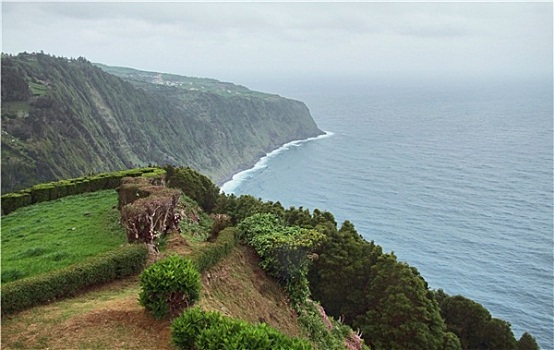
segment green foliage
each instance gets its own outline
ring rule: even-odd
[[[321,249],[317,251],[319,257],[315,260],[308,276],[314,298],[320,301],[330,315],[344,318],[345,322],[363,331],[364,339],[375,349],[432,349],[455,348],[456,344],[450,336],[447,340],[446,327],[441,317],[438,305],[429,291],[426,283],[416,270],[404,263],[398,262],[393,254],[383,254],[381,247],[365,240],[357,233],[353,225],[347,220],[339,230],[333,229],[333,225],[324,222],[318,224],[327,235],[327,240]],[[348,293],[344,292],[344,286],[348,286]]]
[[[283,225],[293,225],[315,230],[325,235],[324,243],[311,255],[313,262],[308,274],[309,285],[313,298],[320,301],[330,315],[344,319],[345,323],[364,330],[364,337],[373,348],[392,348],[469,349],[457,324],[449,321],[439,307],[447,296],[430,292],[425,281],[413,267],[397,261],[393,254],[383,254],[381,247],[372,242],[367,242],[356,231],[352,223],[346,221],[339,231],[332,213],[314,210],[313,214],[303,207],[284,209],[279,202],[266,202],[247,195],[237,196],[224,194],[219,197],[215,211],[229,214],[234,223],[240,223],[241,235],[245,241],[254,240],[254,237],[269,235]],[[513,348],[508,323],[495,321],[492,325],[482,326],[483,333],[476,336],[483,347],[497,346]],[[275,243],[258,237],[256,243],[262,252],[273,250],[269,247]],[[292,284],[285,287],[289,292],[298,293],[295,289],[306,290],[301,284]],[[255,215],[260,222],[244,220]],[[275,262],[268,262],[266,267],[275,266]],[[527,336],[523,341],[530,341]]]
[[[142,270],[147,256],[147,248],[142,245],[128,245],[97,256],[77,264],[72,265],[66,268],[37,276],[24,279],[2,285],[1,293],[2,315],[10,314],[28,308],[63,298],[73,296],[78,292],[90,287],[96,285],[135,274]]]
[[[6,283],[20,278],[35,276],[71,265],[116,248],[125,243],[125,231],[119,226],[119,214],[117,210],[112,208],[117,201],[117,193],[112,190],[108,190],[67,197],[22,208],[2,218],[2,282]]]
[[[345,342],[353,333],[351,328],[332,319],[328,320],[332,324],[326,324],[323,319],[314,302],[306,302],[299,314],[299,322],[308,333],[310,339],[319,349],[332,350],[341,350],[345,349]],[[328,329],[330,325],[332,329]]]
[[[527,332],[525,332],[517,342],[517,350],[539,350],[539,346],[536,340],[532,335]]]
[[[327,241],[318,252],[318,256],[308,276],[314,298],[320,301],[330,315],[343,318],[347,324],[352,324],[354,320],[365,312],[367,294],[365,290],[370,282],[371,268],[383,253],[381,247],[371,242],[366,242],[356,231],[354,227],[350,222],[346,221],[339,231],[331,228],[327,230]],[[349,286],[349,293],[345,294],[342,286]]]
[[[28,83],[25,80],[18,72],[16,63],[13,59],[6,57],[2,57],[1,64],[2,77],[1,82],[1,95],[2,103],[10,101],[20,101],[27,100],[31,94]]]
[[[288,337],[265,324],[252,325],[243,321],[223,316],[216,312],[205,312],[195,307],[186,311],[180,316],[174,320],[171,327],[173,343],[180,349],[184,350],[199,349],[208,350],[227,349],[272,350],[276,349],[287,350],[307,350],[313,348],[307,341]]]
[[[448,329],[459,337],[463,349],[517,349],[519,345],[512,332],[510,324],[505,321],[498,319],[492,317],[490,313],[485,307],[478,303],[462,296],[449,296],[440,289],[435,294],[437,299],[440,303],[441,313],[446,323]],[[533,348],[528,336],[523,342],[527,342]]]
[[[284,227],[282,221],[277,217],[273,215],[269,214],[259,214],[255,214],[241,221],[238,227],[241,233],[240,239],[245,242],[251,242],[254,238],[259,236],[263,237],[270,236],[279,229]]]
[[[195,348],[195,343],[197,338],[203,331],[211,326],[220,322],[223,317],[222,315],[216,312],[204,312],[198,307],[194,307],[185,311],[178,317],[172,321],[171,329],[172,339],[173,343],[180,349],[185,350],[190,350]]]
[[[144,307],[157,318],[163,318],[168,316],[171,318],[178,316],[183,310],[193,305],[199,298],[201,286],[200,279],[200,275],[193,262],[189,259],[182,258],[174,255],[156,262],[143,271],[140,277],[141,281],[141,291],[139,296],[140,304]]]
[[[256,198],[250,195],[245,195],[237,196],[233,194],[223,194],[219,196],[214,212],[225,213],[229,215],[233,224],[237,224],[249,217],[255,214],[272,214],[280,219],[286,226],[299,226],[305,228],[313,228],[323,232],[329,227],[336,230],[336,222],[333,215],[328,211],[323,212],[317,209],[311,215],[308,209],[291,207],[285,210],[280,202],[264,201]]]
[[[184,168],[177,168],[169,165],[164,168],[166,171],[166,182],[169,187],[180,189],[183,193],[195,201],[208,213],[212,212],[219,196],[219,188],[207,177],[199,173],[188,167]]]
[[[370,343],[374,349],[441,349],[445,346],[446,327],[441,317],[438,305],[434,299],[430,297],[424,280],[414,269],[404,263],[397,262],[396,257],[391,254],[382,254],[371,268],[371,281],[367,288],[367,308],[365,314],[355,319],[355,323],[364,333],[369,335]]]
[[[297,227],[288,227],[281,224],[279,219],[271,214],[256,214],[240,222],[238,226],[243,241],[251,245],[262,259],[261,267],[283,284],[291,300],[293,307],[298,308],[310,295],[307,276],[311,261],[309,256],[323,240],[324,236],[316,230]]]

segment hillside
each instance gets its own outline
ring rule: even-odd
[[[145,72],[122,68],[99,67],[82,58],[76,59],[59,58],[44,54],[22,54],[15,56],[2,55],[2,193],[14,191],[43,182],[95,173],[155,164],[187,165],[206,173],[214,182],[220,182],[235,172],[252,164],[263,154],[287,142],[321,134],[305,105],[301,102],[251,91],[243,87],[208,79],[199,79]],[[104,69],[121,77],[109,74]]]
[[[140,289],[138,277],[133,277],[125,280],[114,282],[73,298],[21,312],[2,321],[2,349],[66,348],[123,349],[176,349],[171,343],[170,320],[157,320],[145,311],[137,299]],[[200,306],[204,309],[216,311],[255,323],[260,321],[257,317],[263,317],[268,324],[291,336],[301,336],[301,330],[293,310],[287,304],[285,294],[275,281],[267,277],[258,265],[259,260],[252,251],[245,247],[237,247],[228,257],[204,274],[202,281],[203,289]],[[173,251],[173,247],[168,247],[168,252]]]
[[[197,283],[202,285],[197,303],[201,309],[255,324],[259,322],[267,323],[287,335],[307,337],[315,349],[362,349],[362,339],[373,349],[490,349],[535,350],[539,348],[533,336],[526,332],[517,340],[508,322],[494,317],[483,305],[459,295],[451,296],[440,290],[431,290],[416,268],[398,260],[394,253],[385,253],[377,243],[364,240],[348,220],[339,226],[332,213],[293,207],[286,209],[277,202],[266,202],[248,195],[236,196],[223,193],[204,176],[188,168],[176,168],[169,166],[149,177],[152,172],[138,172],[137,177],[124,179],[118,190],[118,198],[111,194],[113,205],[103,204],[99,211],[111,212],[117,208],[116,201],[129,204],[121,206],[121,218],[125,224],[127,240],[152,243],[154,228],[170,232],[159,239],[161,254],[148,254],[153,268],[173,259],[173,254],[190,259]],[[140,307],[136,296],[139,291],[138,279],[129,276],[143,267],[148,251],[143,244],[126,244],[111,251],[36,277],[21,278],[12,274],[12,281],[2,284],[2,348],[40,348],[64,346],[79,348],[167,348],[170,334],[168,321],[156,322],[149,314],[157,315],[144,302],[141,290]],[[8,215],[16,218],[12,223],[27,222],[39,223],[43,230],[32,233],[29,227],[18,227],[13,239],[3,241],[3,253],[1,265],[9,268],[23,255],[38,254],[58,260],[62,245],[67,245],[65,256],[73,255],[73,250],[82,250],[82,242],[70,245],[67,238],[55,238],[58,232],[43,216],[58,220],[46,211],[47,202],[22,208]],[[72,223],[62,225],[75,234],[88,220],[103,220],[93,209],[57,210]],[[161,272],[160,286],[176,278],[174,273],[184,268]],[[84,195],[57,198],[52,203],[68,204],[70,200],[85,199]],[[180,233],[167,221],[167,217],[179,220]],[[60,249],[47,246],[49,239],[59,243]],[[114,188],[113,182],[104,182],[105,189]],[[44,187],[44,191],[58,191],[56,186]],[[208,329],[200,327],[200,333],[208,337]],[[177,202],[175,192],[183,194]],[[37,258],[28,263],[41,264]],[[227,322],[221,317],[216,325]],[[66,297],[73,299],[52,303]],[[99,245],[88,241],[87,246]],[[36,235],[47,240],[38,241]],[[150,208],[156,208],[149,217]]]

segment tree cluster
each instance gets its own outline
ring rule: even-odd
[[[194,170],[189,167],[176,167],[168,165],[163,168],[166,170],[166,182],[168,187],[173,188],[177,188],[190,198],[197,202],[205,212],[211,213],[215,207],[219,194],[219,188],[207,177]]]
[[[312,297],[320,302],[329,314],[362,331],[364,340],[374,349],[516,349],[534,350],[539,348],[534,338],[527,332],[516,342],[508,322],[490,317],[488,310],[471,300],[461,297],[446,297],[442,294],[431,290],[416,268],[398,260],[394,253],[384,253],[379,245],[366,241],[349,221],[345,221],[339,229],[332,213],[315,210],[311,213],[302,207],[285,209],[279,202],[264,201],[248,195],[237,196],[222,194],[218,199],[215,211],[228,213],[234,223],[239,223],[255,214],[271,214],[285,225],[317,230],[325,236],[324,243],[317,248],[312,256],[313,262],[307,276]],[[262,231],[255,234],[263,236],[268,233]],[[271,225],[267,223],[266,227],[269,231]]]
[[[494,349],[517,350],[534,350],[539,348],[538,344],[532,335],[526,332],[522,336],[519,340],[515,338],[509,323],[501,319],[493,318],[488,310],[482,305],[474,301],[460,295],[454,296],[447,295],[443,290],[439,289],[435,293],[436,298],[439,303],[442,315],[447,325],[448,330],[456,334],[460,340],[463,349]]]

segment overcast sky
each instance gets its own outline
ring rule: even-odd
[[[480,2],[452,3],[439,2],[423,3],[293,3],[289,2],[277,3],[136,3],[40,3],[2,2],[2,52],[13,53],[43,51],[57,56],[74,57],[83,56],[94,62],[200,77],[206,77],[246,84],[254,80],[324,76],[341,77],[387,75],[418,75],[463,77],[505,75],[551,78],[553,54],[552,3],[484,3]]]

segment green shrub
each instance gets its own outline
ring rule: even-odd
[[[220,323],[223,317],[222,315],[216,312],[204,312],[198,307],[194,307],[187,310],[178,317],[173,320],[171,327],[172,340],[178,349],[189,350],[194,348],[196,340],[203,331],[215,324]]]
[[[188,167],[184,168],[177,168],[169,165],[164,168],[166,172],[166,181],[168,187],[180,189],[184,194],[193,199],[208,213],[211,213],[215,206],[219,195],[220,189],[207,177]]]
[[[91,286],[107,282],[138,273],[144,266],[148,252],[144,245],[127,245],[87,260],[81,263],[70,266],[64,269],[41,275],[23,279],[2,285],[1,294],[2,315],[8,314],[55,300],[75,295],[79,291]]]
[[[168,316],[171,318],[178,316],[184,309],[191,306],[199,299],[201,284],[200,279],[200,275],[193,262],[189,259],[182,258],[174,255],[159,261],[155,263],[143,271],[141,275],[141,291],[139,297],[141,306],[142,305],[157,318],[162,318]]]
[[[265,324],[254,325],[243,321],[223,316],[216,312],[205,312],[196,307],[186,311],[172,322],[172,339],[177,348],[182,350],[199,349],[207,350],[228,349],[270,350],[277,349],[296,350],[313,349],[308,341],[288,337]]]
[[[355,334],[349,326],[340,323],[331,318],[329,318],[325,321],[322,314],[318,311],[316,304],[312,301],[308,301],[303,305],[303,309],[300,311],[298,320],[300,324],[317,347],[321,349],[332,350],[341,350],[345,349],[345,345]],[[357,346],[352,348],[359,348],[360,344],[363,350],[369,349],[363,342],[362,340],[358,338]]]
[[[310,295],[307,276],[311,262],[309,256],[325,238],[323,234],[313,229],[307,229],[296,226],[284,226],[274,214],[255,214],[242,221],[238,226],[242,240],[253,247],[262,260],[260,266],[283,285],[284,285],[293,306],[297,311],[300,306]]]

